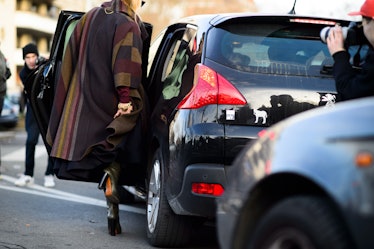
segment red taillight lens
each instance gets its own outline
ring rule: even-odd
[[[196,64],[195,69],[194,86],[190,92],[186,96],[178,105],[178,109],[194,109],[199,108],[203,106],[212,104],[241,105],[245,105],[246,101],[240,92],[228,81],[224,77],[220,75],[216,72],[208,67],[201,64]]]
[[[192,183],[192,192],[196,194],[200,194],[216,196],[220,196],[223,194],[224,190],[225,189],[221,186],[223,185],[212,183]]]

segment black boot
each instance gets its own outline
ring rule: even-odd
[[[121,228],[119,220],[119,203],[120,201],[118,189],[118,181],[120,173],[120,164],[114,162],[104,169],[105,173],[98,187],[99,189],[103,189],[107,202],[107,208],[108,230],[110,235],[114,236],[121,233]]]
[[[118,204],[120,201],[118,189],[118,181],[120,173],[120,165],[116,162],[114,162],[104,169],[105,174],[104,175],[98,187],[99,189],[103,189],[106,198],[108,202],[110,202]]]
[[[107,208],[108,206],[107,213],[108,227],[108,231],[111,236],[114,236],[118,234],[121,234],[121,228],[119,220],[119,204],[114,203],[107,201]]]

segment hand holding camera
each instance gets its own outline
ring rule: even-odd
[[[347,37],[349,27],[342,27],[338,25],[337,25],[333,27],[327,27],[323,28],[320,32],[320,37],[322,41],[322,42],[327,43],[327,40],[330,34],[334,32],[331,32],[340,29],[342,34],[342,36],[344,41]],[[339,32],[340,34],[340,31]]]
[[[322,29],[321,34],[321,39],[325,42],[327,42],[327,44],[330,54],[332,55],[338,52],[346,50],[345,48],[344,41],[346,40],[348,31],[348,27],[344,27],[337,26],[333,27],[329,27]]]
[[[374,68],[374,52],[373,48],[374,44],[374,0],[365,0],[360,10],[348,13],[350,16],[362,16],[362,22],[350,22],[348,27],[339,27],[339,26],[323,28],[320,32],[321,41],[327,43],[328,49],[334,60],[333,73],[336,83],[336,88],[341,100],[346,100],[370,96],[374,96]]]
[[[359,65],[361,60],[361,56],[360,52],[363,44],[364,45],[370,44],[369,43],[363,31],[363,27],[361,23],[351,22],[348,27],[342,27],[338,25],[331,27],[327,27],[323,28],[320,32],[320,37],[323,43],[327,43],[327,46],[331,55],[333,55],[341,51],[348,51],[351,46],[359,46],[355,53],[353,57],[353,62],[352,62],[355,66]]]
[[[327,40],[330,34],[331,33],[336,33],[337,29],[341,29],[343,39],[345,48],[346,48],[350,46],[357,45],[368,44],[368,41],[363,32],[363,28],[361,23],[351,21],[348,27],[342,27],[338,25],[337,25],[333,27],[329,26],[324,28],[320,31],[320,37],[322,42],[327,43]],[[336,31],[334,32],[330,32],[332,31]]]

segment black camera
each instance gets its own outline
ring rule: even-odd
[[[356,22],[351,22],[348,27],[342,27],[343,36],[345,41],[345,45],[348,47],[350,46],[368,44],[368,42],[363,32],[363,28],[361,24]],[[326,43],[330,30],[335,27],[332,27],[329,26],[324,28],[320,31],[320,37],[322,41],[322,42]]]

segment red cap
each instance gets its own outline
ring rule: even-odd
[[[372,18],[374,19],[374,0],[366,0],[362,6],[360,10],[360,11],[351,12],[347,15],[356,16],[354,15],[359,15]]]

